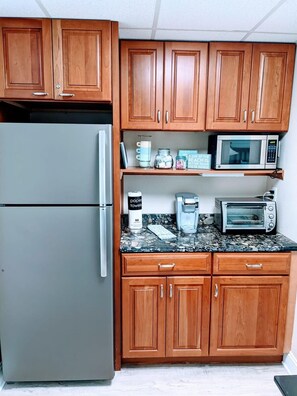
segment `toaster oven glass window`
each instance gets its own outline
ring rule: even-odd
[[[237,205],[227,204],[227,228],[234,228],[238,229],[242,228],[246,229],[248,228],[255,229],[259,228],[260,229],[264,228],[264,211],[262,205]]]
[[[235,164],[243,165],[248,164],[252,165],[253,164],[257,164],[261,163],[261,150],[262,140],[222,140],[222,152],[221,161],[222,165]]]

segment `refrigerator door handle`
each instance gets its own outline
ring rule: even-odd
[[[106,203],[106,171],[105,167],[106,161],[105,149],[106,141],[106,134],[105,130],[99,130],[98,137],[98,168],[99,196],[98,195],[99,202],[98,200],[99,205],[105,205]]]
[[[100,276],[103,278],[107,277],[107,237],[106,208],[99,208],[99,256],[100,272]]]

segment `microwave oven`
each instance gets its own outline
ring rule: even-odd
[[[238,197],[236,198],[215,198],[215,204],[214,225],[223,233],[255,233],[276,234],[276,229],[277,216],[276,209],[276,201],[266,200],[262,198],[255,198],[251,197],[245,198]]]
[[[209,138],[208,153],[211,154],[211,168],[221,170],[252,169],[276,169],[279,149],[279,135],[245,135],[210,135]]]

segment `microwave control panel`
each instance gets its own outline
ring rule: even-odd
[[[274,163],[276,162],[277,152],[277,140],[275,139],[268,139],[267,150],[267,163]]]

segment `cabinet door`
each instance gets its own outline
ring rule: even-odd
[[[208,355],[208,351],[210,302],[210,277],[167,277],[167,309],[166,332],[166,357],[178,356],[182,357],[199,356],[204,356]]]
[[[174,43],[165,43],[165,56],[164,101],[164,112],[163,129],[172,130],[204,130],[205,126],[206,87],[207,83],[207,63],[208,43]]]
[[[250,78],[252,48],[252,44],[242,43],[210,43],[209,62],[208,97],[207,108],[206,130],[246,130],[247,124],[248,103]]]
[[[274,276],[230,277],[221,276],[213,278],[212,296],[211,323],[210,356],[249,356],[282,355],[283,349],[288,289],[288,276]]]
[[[292,88],[295,45],[285,44],[253,44],[253,50],[252,71],[251,75],[250,98],[248,124],[248,130],[261,130],[284,131],[288,130]]]
[[[162,129],[163,88],[163,43],[159,42],[123,41],[121,43],[121,125],[122,129],[148,129],[153,130]]]
[[[54,70],[55,99],[64,100],[99,101],[111,101],[111,24],[107,21],[53,20],[53,48]]]
[[[122,316],[123,358],[134,357],[132,358],[155,357],[165,357],[165,318],[166,278],[162,277],[140,277],[138,278],[126,278],[122,280]]]
[[[49,19],[19,19],[1,18],[0,21],[0,87],[0,96],[5,98],[26,99],[53,99],[52,68],[51,33],[51,23]]]

